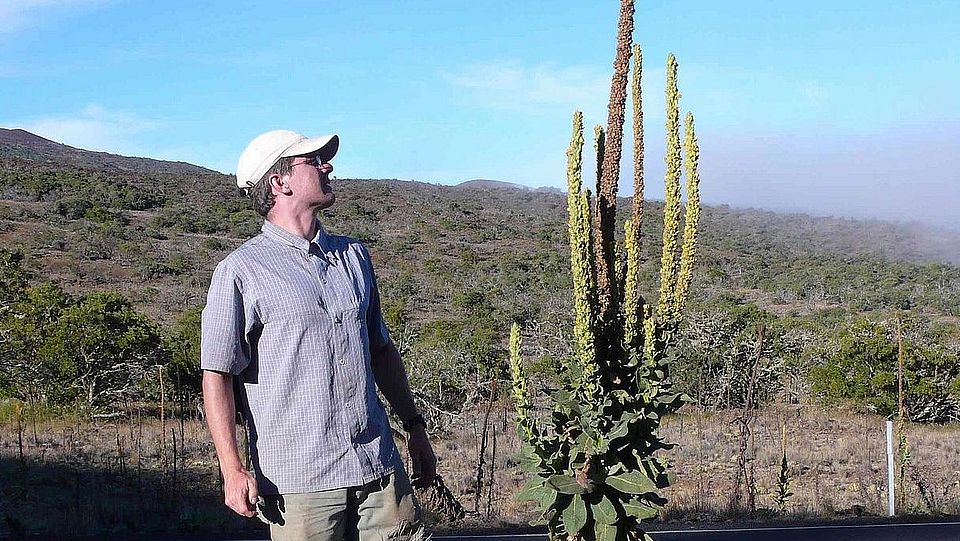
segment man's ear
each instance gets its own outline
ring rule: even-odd
[[[291,192],[287,178],[278,174],[272,174],[269,178],[274,195],[289,195]]]

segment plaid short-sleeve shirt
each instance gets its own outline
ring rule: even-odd
[[[213,275],[201,324],[201,369],[235,374],[240,406],[248,423],[250,452],[260,491],[265,494],[300,493],[362,485],[392,472],[399,459],[385,411],[377,395],[370,353],[382,347],[391,339],[382,318],[378,290],[368,252],[362,244],[346,237],[327,234],[321,226],[312,242],[265,221],[261,234],[243,244],[218,264]]]

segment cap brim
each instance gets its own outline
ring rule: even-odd
[[[280,157],[307,156],[317,155],[324,161],[329,161],[336,155],[339,145],[339,139],[338,135],[334,134],[305,139],[293,145],[283,152]]]

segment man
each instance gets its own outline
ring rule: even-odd
[[[420,510],[393,440],[390,425],[376,391],[378,387],[409,432],[408,443],[415,485],[427,486],[435,476],[436,460],[411,394],[403,365],[382,318],[378,288],[369,255],[362,243],[325,232],[315,214],[336,202],[329,177],[340,140],[336,135],[308,138],[290,131],[276,130],[257,136],[243,152],[237,167],[237,185],[248,193],[257,212],[265,218],[261,234],[246,242],[216,266],[202,317],[201,362],[206,417],[222,470],[226,505],[243,516],[258,516],[270,525],[273,540],[408,539],[424,536]],[[249,434],[249,448],[254,475],[245,469],[237,452],[234,403],[239,403]]]

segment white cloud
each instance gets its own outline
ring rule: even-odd
[[[511,64],[478,64],[464,68],[461,72],[444,74],[445,79],[453,86],[464,91],[467,96],[479,102],[485,107],[530,113],[551,112],[555,109],[569,110],[582,109],[593,112],[605,106],[610,82],[608,73],[589,66],[560,67],[549,65],[527,67]]]
[[[83,149],[104,151],[116,153],[135,154],[139,152],[134,141],[136,136],[156,128],[158,123],[127,112],[111,111],[98,104],[90,104],[76,114],[42,118],[10,123],[46,138]]]
[[[585,124],[589,127],[599,123],[606,125],[612,68],[586,65],[562,67],[550,64],[527,66],[509,62],[471,65],[456,73],[445,73],[444,77],[448,83],[479,107],[519,114],[559,116],[566,119],[575,110],[583,111]],[[661,122],[663,115],[665,69],[660,66],[650,66],[647,60],[644,67],[642,86],[645,123]],[[627,139],[630,131],[631,99],[627,99]]]

